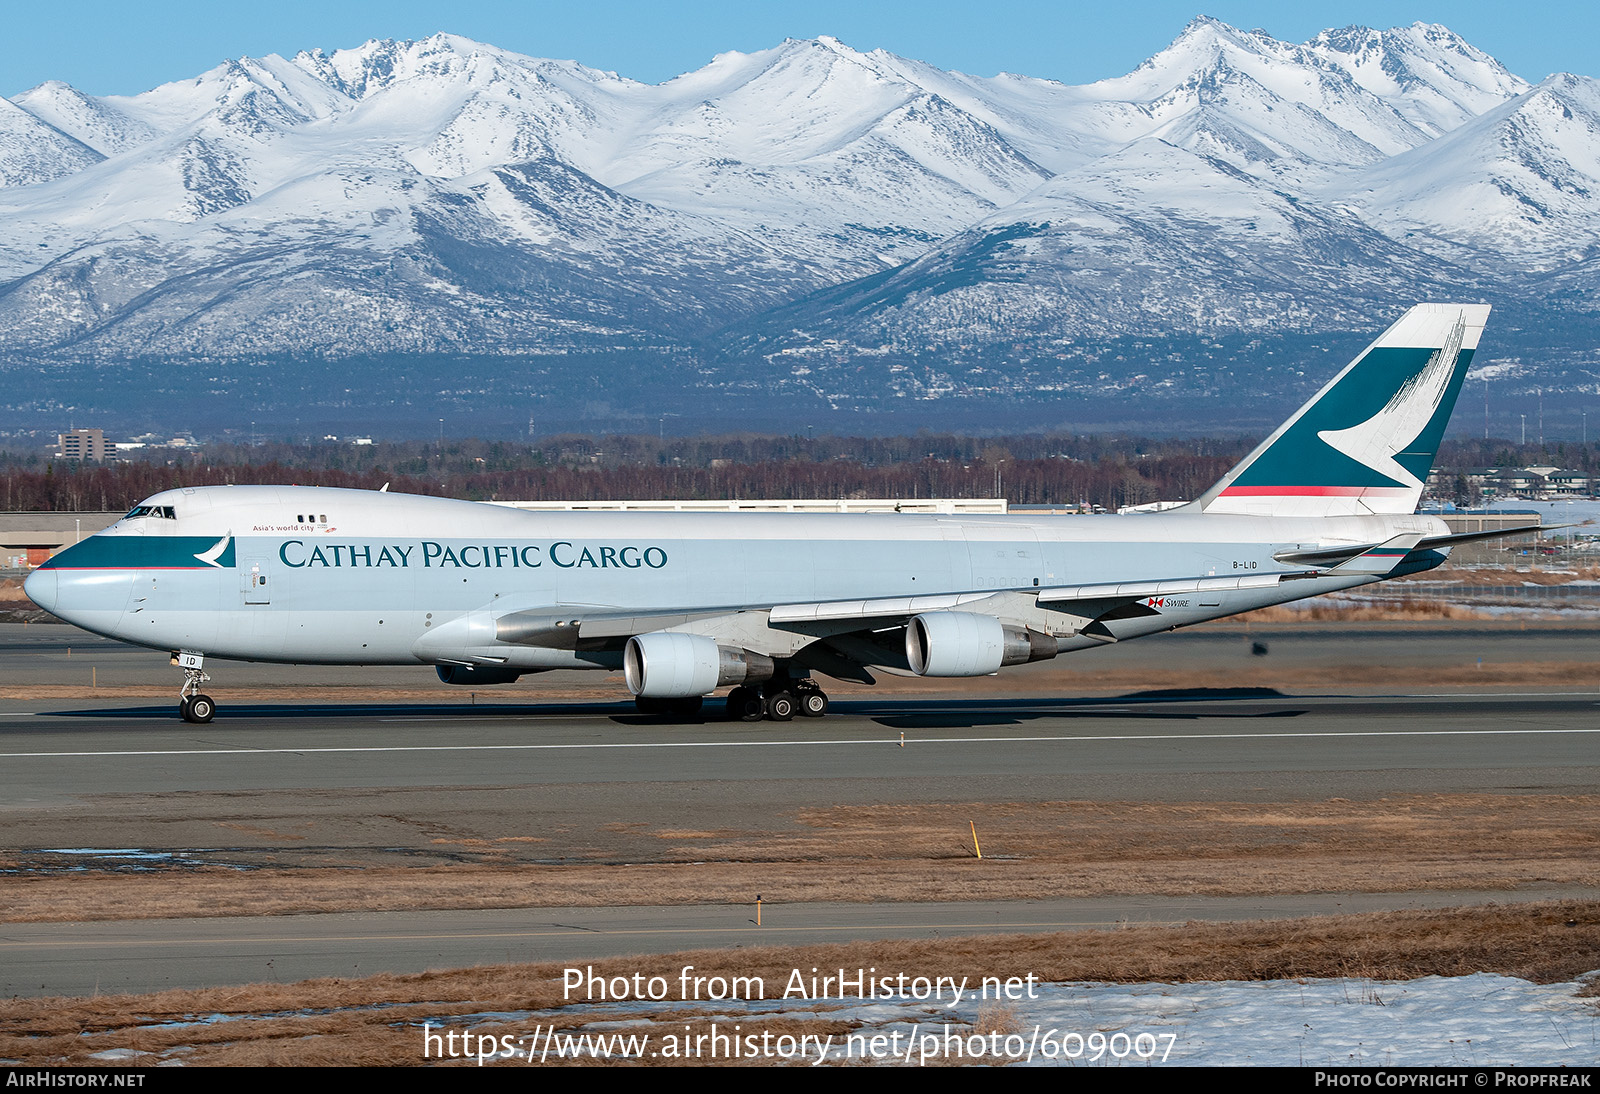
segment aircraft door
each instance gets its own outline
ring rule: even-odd
[[[974,519],[962,523],[972,569],[972,587],[980,589],[1003,589],[1037,587],[1048,572],[1036,529],[1030,526],[1007,523],[987,523]]]
[[[269,585],[269,560],[264,557],[247,558],[241,570],[241,579],[245,605],[265,605],[271,603],[271,589]]]

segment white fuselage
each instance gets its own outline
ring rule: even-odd
[[[698,632],[773,656],[789,656],[828,628],[776,625],[767,615],[778,607],[904,598],[911,604],[981,603],[983,610],[1057,636],[1064,650],[1101,644],[1080,634],[1071,614],[1036,602],[1041,589],[1187,578],[1259,577],[1299,569],[1274,560],[1277,552],[1383,541],[1400,533],[1444,534],[1443,522],[1424,516],[1279,517],[1207,514],[1190,507],[1159,514],[1066,517],[575,512],[541,513],[428,497],[307,487],[207,487],[164,492],[142,503],[147,514],[128,517],[59,555],[28,580],[27,591],[41,606],[87,630],[154,648],[257,661],[363,664],[493,663],[527,671],[560,667],[617,667],[617,651],[501,641],[495,621],[516,613],[640,615],[638,628]],[[1374,580],[1370,574],[1317,574],[1298,580],[1150,599],[1150,613],[1106,624],[1117,639],[1129,638]],[[685,614],[654,627],[651,613]]]

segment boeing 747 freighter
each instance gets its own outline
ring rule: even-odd
[[[1415,514],[1419,497],[1490,309],[1484,305],[1422,304],[1413,307],[1292,417],[1196,501],[1168,512],[1110,516],[982,516],[532,512],[437,498],[311,487],[195,487],[152,495],[112,526],[57,554],[27,579],[26,592],[39,606],[88,631],[169,652],[184,674],[179,711],[188,721],[209,722],[217,707],[200,687],[216,659],[295,663],[432,666],[450,684],[491,685],[550,669],[621,669],[641,710],[691,717],[707,696],[725,687],[728,716],[748,720],[823,715],[830,703],[817,677],[869,682],[878,672],[964,677],[1429,569],[1444,561],[1451,545],[1484,535],[1453,535],[1439,518]]]

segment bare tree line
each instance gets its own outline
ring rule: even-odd
[[[993,438],[920,436],[887,438],[713,437],[677,439],[631,436],[566,436],[531,445],[470,440],[431,444],[209,446],[202,450],[150,449],[122,463],[78,464],[27,454],[0,452],[0,509],[11,511],[120,511],[159,491],[180,487],[228,484],[294,484],[369,489],[490,500],[730,499],[1004,497],[1013,505],[1086,503],[1110,509],[1160,500],[1193,499],[1249,450],[1253,442],[1242,438],[1152,439],[1115,436],[1024,436]],[[1517,446],[1505,441],[1446,442],[1441,466],[1524,465],[1548,462],[1588,470],[1597,464],[1596,445]]]

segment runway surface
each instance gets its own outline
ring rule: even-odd
[[[291,704],[226,706],[214,724],[195,727],[176,720],[167,705],[4,704],[0,714],[0,798],[9,814],[12,846],[98,845],[111,827],[123,842],[152,843],[136,826],[164,819],[158,802],[144,802],[139,816],[124,811],[131,799],[175,795],[301,795],[336,789],[458,796],[503,788],[539,788],[537,805],[550,822],[614,811],[644,820],[654,801],[677,816],[693,807],[697,823],[721,823],[723,813],[804,805],[1005,797],[1020,800],[1188,800],[1216,795],[1242,801],[1475,790],[1587,791],[1600,781],[1600,695],[1519,693],[1384,696],[1205,694],[1073,700],[840,702],[828,718],[784,723],[662,725],[617,704],[482,707],[354,704],[308,708]],[[85,828],[69,818],[81,814],[95,827]],[[36,837],[22,825],[45,825]]]
[[[1513,634],[1442,630],[1274,636],[1273,657],[1418,662],[1417,685],[1401,694],[1277,694],[1268,690],[1194,691],[1095,698],[848,700],[826,719],[784,723],[663,725],[635,714],[630,703],[431,703],[302,705],[291,700],[295,680],[416,684],[419,671],[227,666],[217,673],[232,684],[289,683],[280,703],[223,704],[216,722],[198,727],[176,720],[173,701],[72,699],[0,701],[0,808],[7,852],[36,869],[104,856],[131,870],[145,854],[166,865],[332,865],[449,863],[461,843],[513,831],[539,836],[504,852],[506,862],[630,862],[660,850],[638,831],[662,825],[763,832],[799,809],[839,805],[973,801],[1292,801],[1458,792],[1591,794],[1600,784],[1600,694],[1542,692],[1432,693],[1426,666],[1482,656],[1566,661],[1600,655],[1600,633],[1565,629]],[[1208,907],[1140,898],[1089,905],[803,906],[769,937],[751,934],[748,908],[537,910],[0,927],[0,992],[40,994],[414,970],[432,965],[544,959],[799,939],[781,932],[804,928],[832,939],[891,936],[893,925],[920,932],[1058,928],[1072,923],[1306,912],[1307,903],[1258,900]],[[110,676],[177,684],[163,658],[60,628],[0,627],[0,679],[50,683],[84,676],[90,658]],[[1196,670],[1249,655],[1236,635],[1144,643],[1143,654]],[[1321,896],[1315,910],[1338,910],[1339,899]]]

